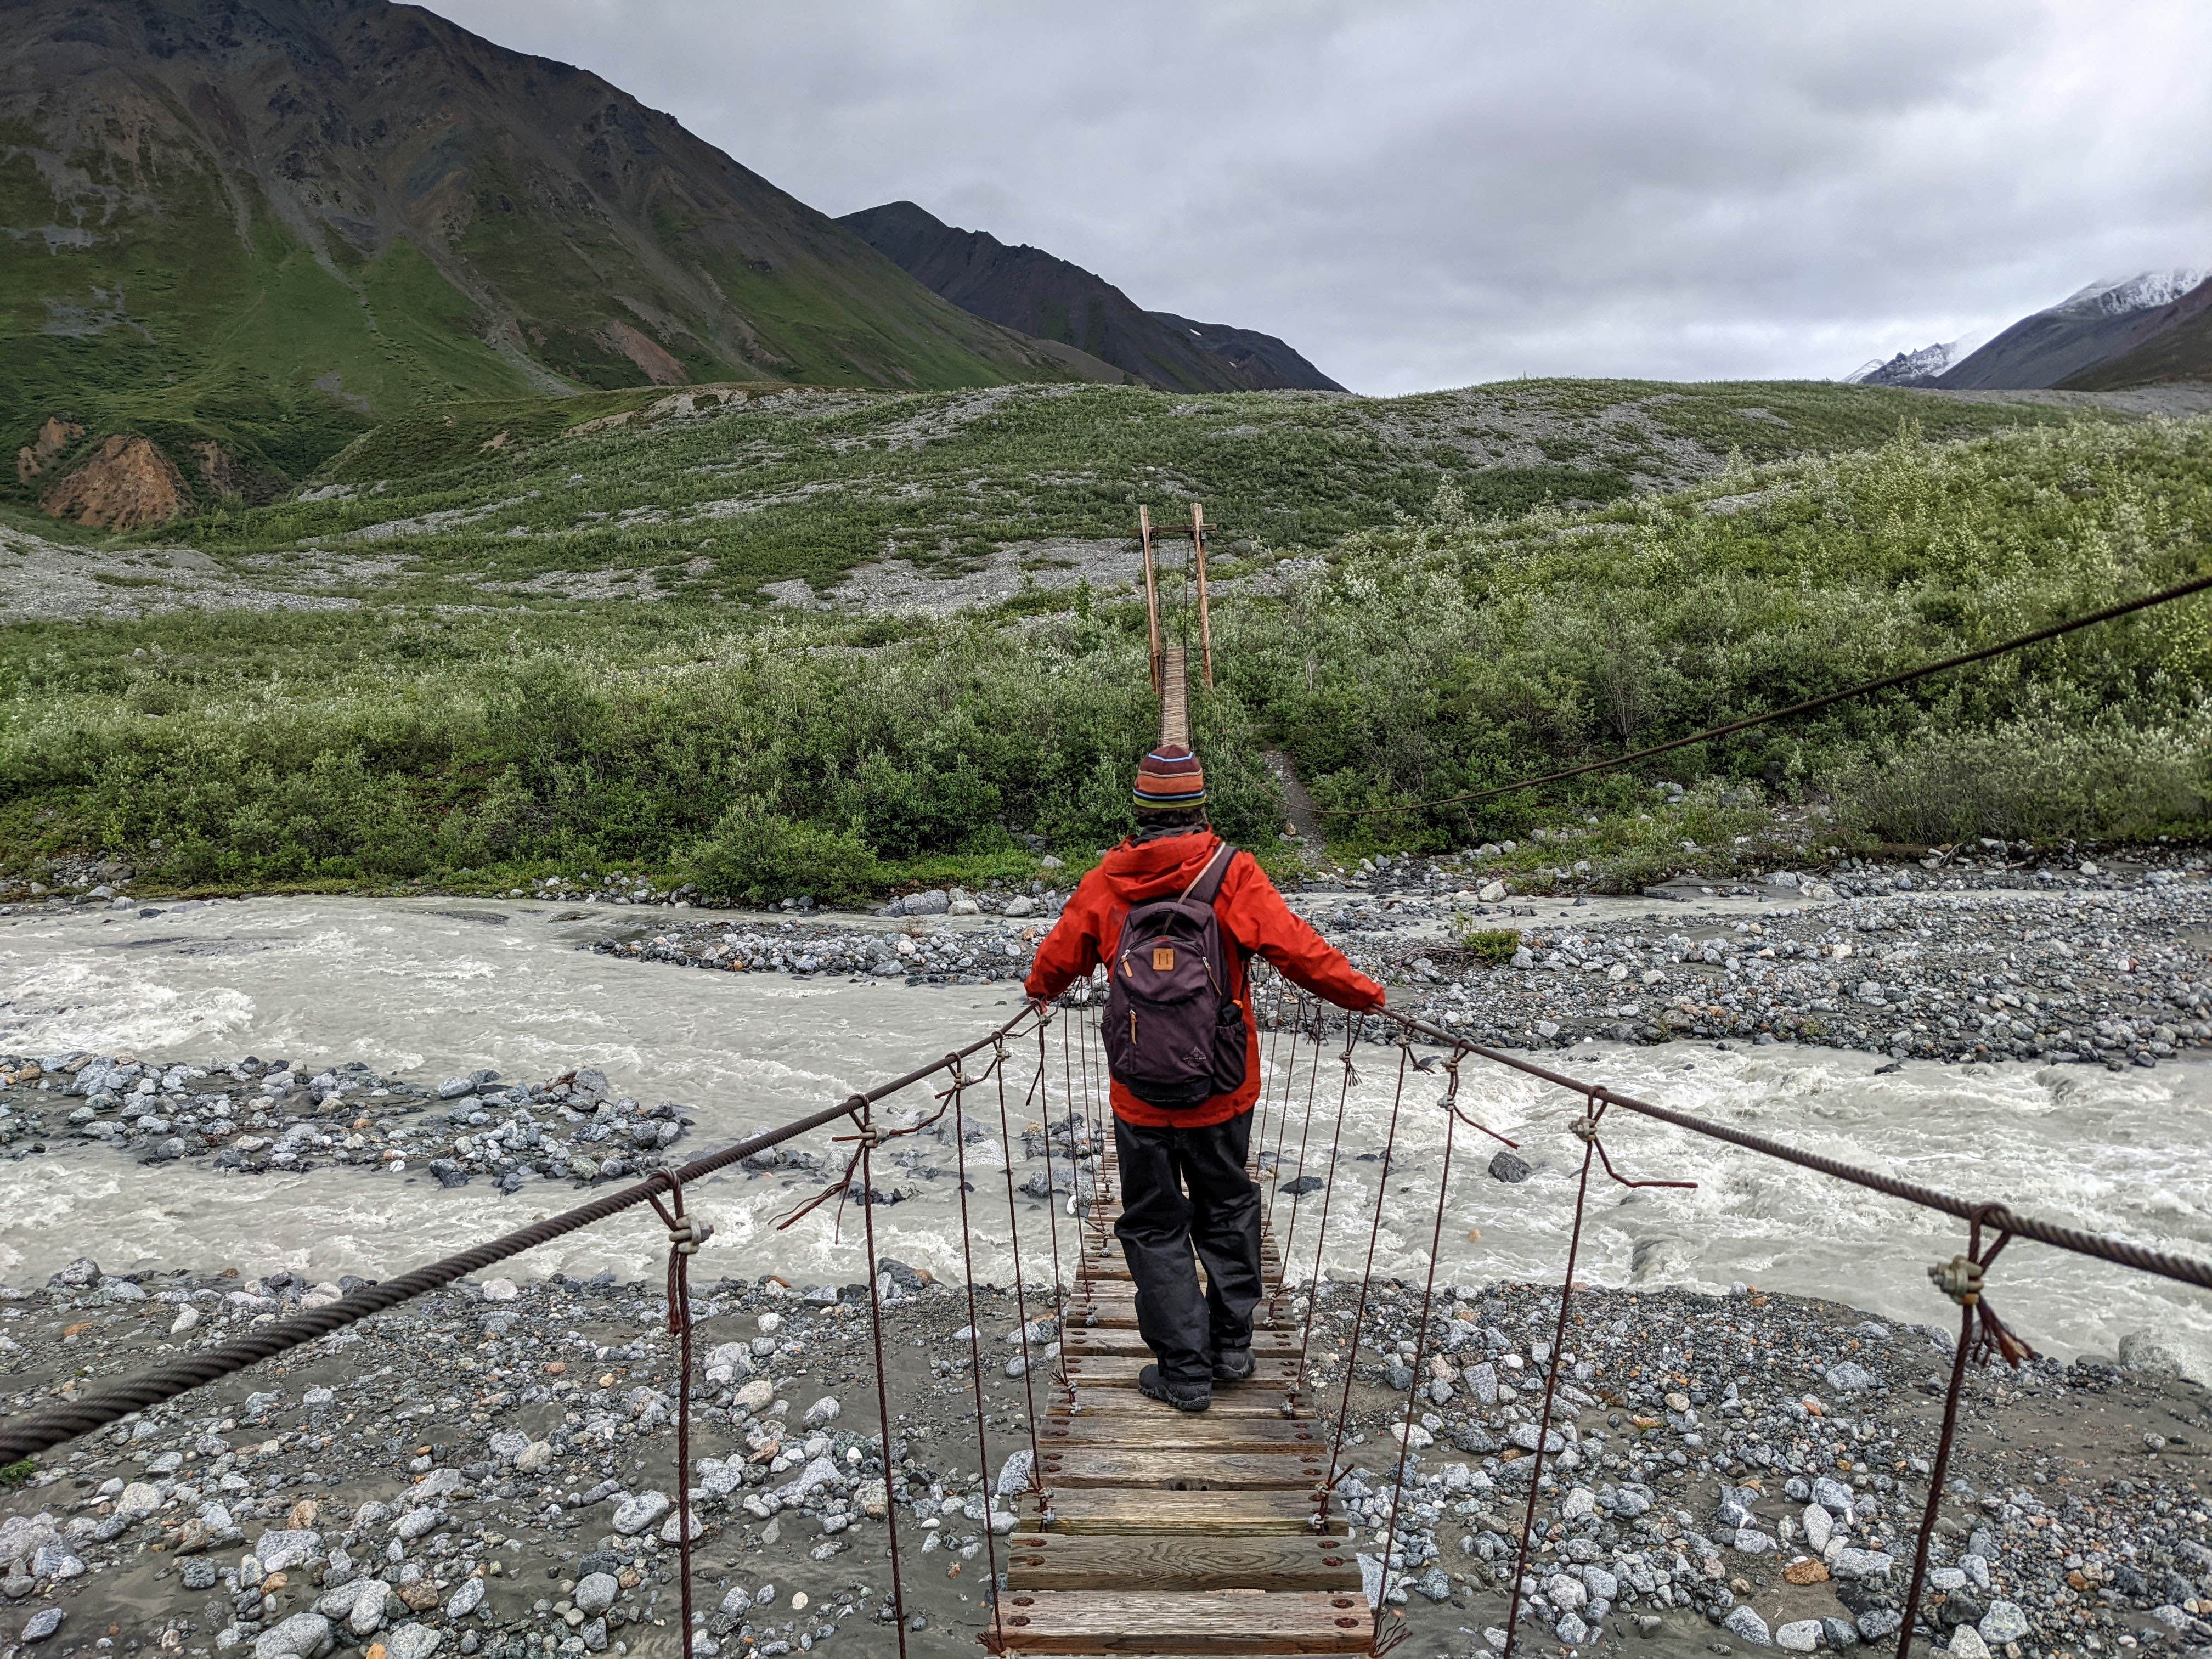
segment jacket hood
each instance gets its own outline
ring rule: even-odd
[[[1109,852],[1100,866],[1103,880],[1118,900],[1130,905],[1176,894],[1194,882],[1202,872],[1209,858],[1222,843],[1218,836],[1208,829],[1142,842],[1126,842]]]

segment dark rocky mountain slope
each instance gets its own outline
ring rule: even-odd
[[[1031,336],[1070,345],[1125,371],[1139,381],[1169,390],[1212,392],[1278,389],[1343,390],[1285,343],[1262,333],[1146,311],[1105,278],[1032,246],[1007,246],[991,234],[951,227],[914,203],[901,200],[843,216],[842,222],[935,293],[978,316]]]
[[[2212,279],[2209,279],[2164,306],[2142,316],[2141,325],[2122,350],[2057,383],[2066,389],[2105,391],[2191,381],[2212,381]]]
[[[2056,305],[2019,320],[1937,377],[1932,384],[1946,391],[2043,388],[2057,386],[2140,345],[2155,327],[2153,319],[2185,293],[2205,281],[2205,271],[2146,272],[2122,281],[2094,283]]]

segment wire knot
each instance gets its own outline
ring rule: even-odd
[[[1984,1264],[1964,1254],[1954,1256],[1948,1262],[1930,1266],[1926,1271],[1935,1287],[1960,1306],[1971,1308],[1979,1304],[1984,1281]]]
[[[1961,1335],[1970,1358],[1979,1364],[2001,1359],[2016,1370],[2024,1361],[2039,1357],[2033,1347],[2008,1329],[1984,1297],[1987,1270],[2014,1237],[2007,1231],[1986,1250],[1980,1248],[1984,1228],[1994,1215],[2009,1215],[1996,1206],[1984,1206],[1971,1218],[1967,1252],[1928,1270],[1932,1284],[1966,1310]]]

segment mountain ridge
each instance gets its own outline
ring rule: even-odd
[[[1869,362],[1844,379],[1845,383],[1947,390],[2119,390],[2169,382],[2212,379],[2212,340],[2199,337],[2212,331],[2198,320],[2212,304],[2212,268],[2179,267],[2089,283],[2050,307],[2028,314],[1993,334],[1977,334]],[[2178,331],[2175,340],[2161,345],[2162,337]]]
[[[2176,269],[2089,283],[2052,306],[2021,319],[1933,380],[1932,385],[1943,390],[2007,390],[2051,388],[2136,347],[2158,329],[2153,319],[2179,295],[2204,283],[2208,273],[2201,270]]]
[[[2125,348],[2058,383],[2068,390],[2106,391],[2191,380],[2212,380],[2212,276],[2144,317]]]
[[[143,433],[178,459],[191,442],[217,441],[249,477],[298,477],[373,420],[427,400],[691,380],[762,380],[941,388],[1032,380],[1118,379],[1113,370],[1058,343],[1029,340],[945,302],[847,229],[591,71],[501,47],[421,8],[374,0],[151,0],[96,9],[64,0],[12,0],[0,58],[0,201],[14,234],[0,240],[0,432],[20,446],[52,415],[85,427],[87,448],[119,428]]]
[[[951,226],[911,201],[899,200],[843,216],[839,221],[940,296],[982,318],[1037,338],[1060,342],[1115,366],[1142,383],[1172,391],[1346,390],[1276,337],[1225,325],[1210,325],[1139,307],[1125,292],[1097,273],[1030,245],[1007,245],[991,234]]]

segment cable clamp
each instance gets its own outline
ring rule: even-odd
[[[1587,1144],[1595,1144],[1598,1137],[1599,1128],[1597,1117],[1593,1114],[1584,1116],[1569,1127],[1575,1136]]]
[[[1929,1267],[1927,1273],[1934,1286],[1961,1307],[1974,1307],[1979,1304],[1984,1283],[1984,1264],[1966,1255],[1954,1256],[1948,1262]]]
[[[678,1255],[692,1255],[714,1234],[714,1224],[690,1214],[677,1217],[670,1224],[669,1231],[672,1248]]]

